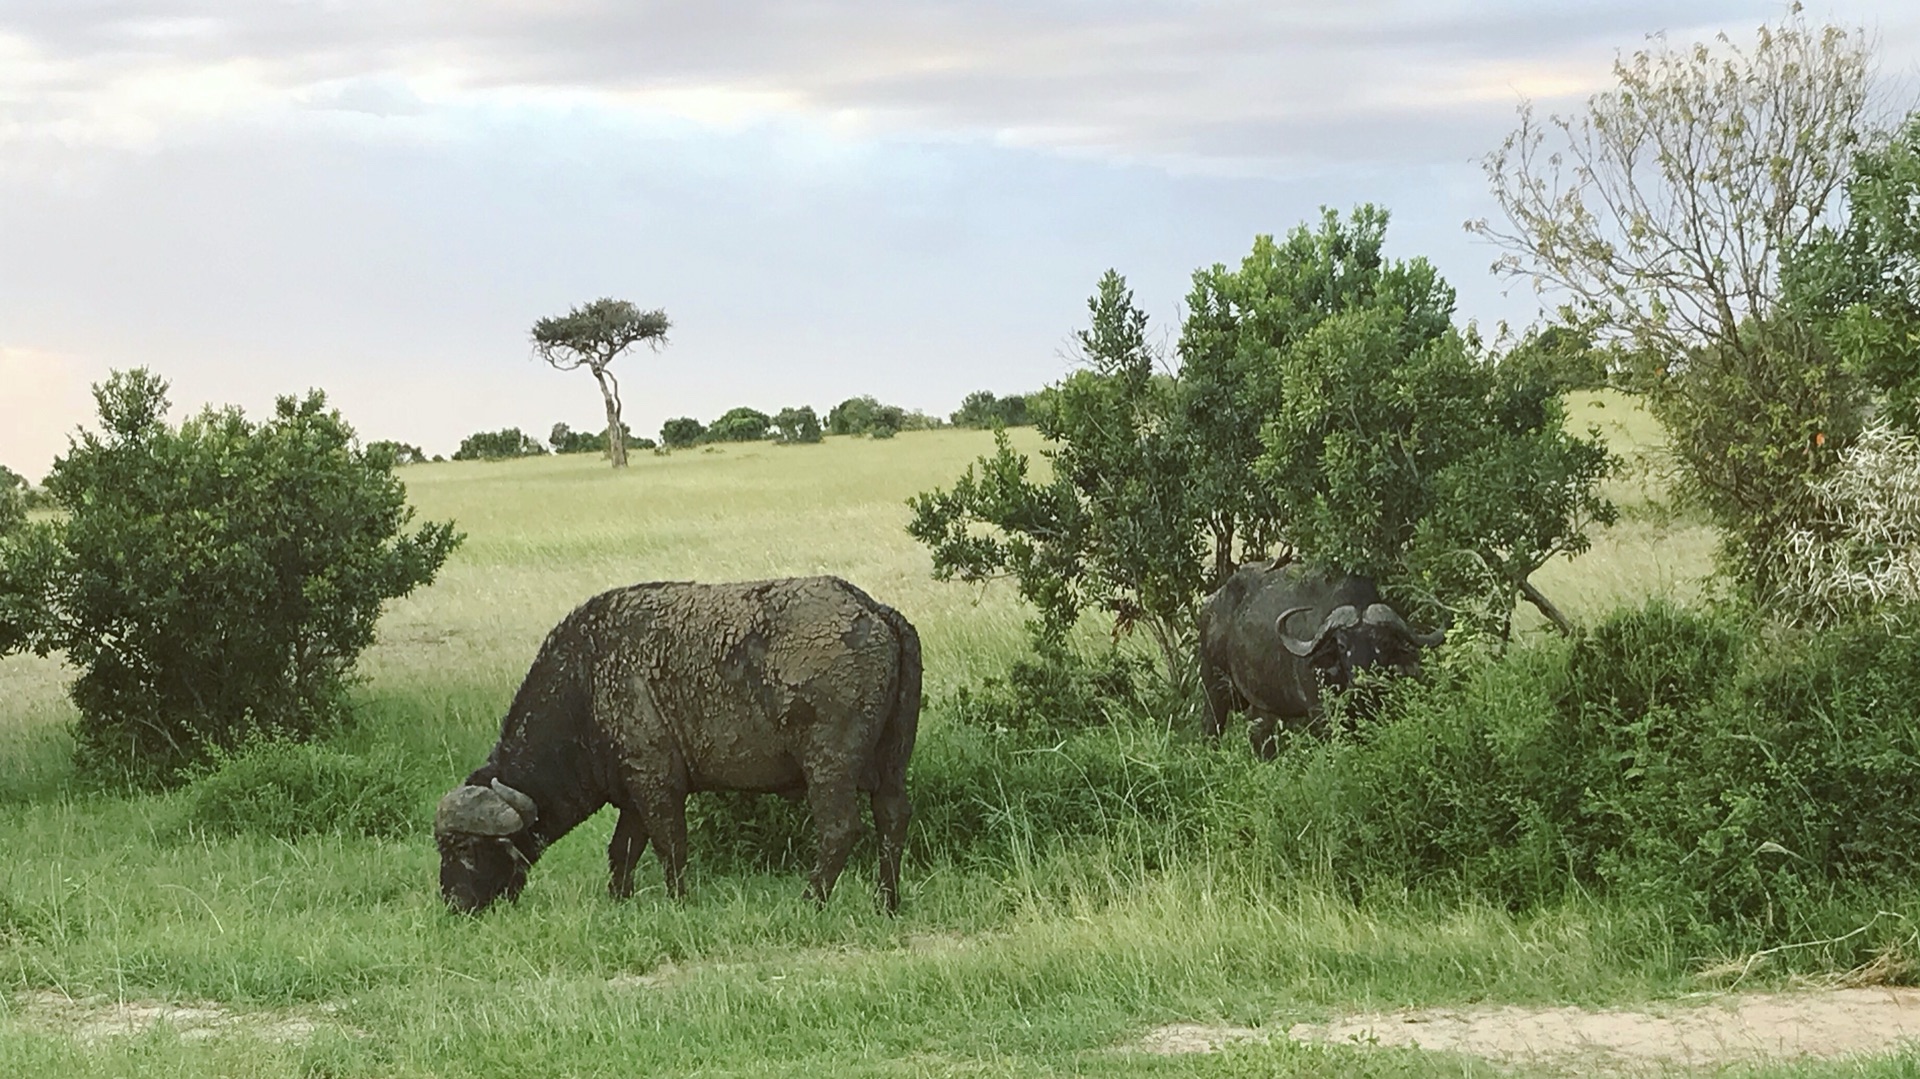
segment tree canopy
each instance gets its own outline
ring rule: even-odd
[[[629,301],[601,298],[573,308],[566,315],[543,318],[534,323],[531,334],[535,356],[559,370],[589,369],[603,394],[612,467],[619,468],[627,465],[626,445],[621,420],[622,405],[618,381],[611,371],[611,363],[630,347],[643,342],[657,350],[666,344],[670,321],[663,310],[643,311]]]
[[[1662,39],[1615,62],[1615,88],[1591,97],[1584,112],[1540,120],[1524,105],[1519,128],[1483,162],[1505,221],[1468,223],[1505,250],[1494,270],[1532,279],[1540,290],[1564,298],[1567,321],[1609,335],[1620,344],[1633,382],[1670,435],[1681,493],[1705,508],[1723,531],[1722,564],[1753,598],[1769,603],[1785,563],[1785,538],[1808,523],[1811,487],[1833,468],[1862,427],[1864,412],[1854,373],[1836,359],[1832,339],[1806,318],[1791,262],[1819,242],[1862,153],[1879,139],[1870,122],[1872,54],[1865,32],[1807,24],[1797,4],[1779,26],[1762,26],[1750,47],[1721,34],[1713,43],[1678,47]]]
[[[1194,606],[1236,564],[1285,544],[1316,565],[1369,575],[1502,629],[1518,595],[1559,616],[1527,579],[1550,556],[1585,549],[1588,526],[1613,516],[1596,489],[1613,462],[1597,438],[1569,434],[1555,388],[1492,355],[1451,327],[1453,292],[1424,260],[1390,261],[1380,256],[1386,212],[1363,206],[1344,221],[1331,212],[1278,243],[1263,235],[1236,271],[1218,265],[1196,272],[1177,373],[1166,373],[1124,279],[1109,270],[1088,303],[1090,326],[1075,336],[1083,367],[1044,392],[1038,425],[1052,474],[1042,483],[1005,436],[950,487],[913,497],[910,532],[932,549],[935,577],[976,580],[1009,575],[1037,612],[1036,634],[1056,644],[1087,609],[1105,610],[1121,628],[1143,625],[1158,645],[1170,676],[1184,678]]]

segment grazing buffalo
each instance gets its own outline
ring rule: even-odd
[[[685,800],[691,791],[732,790],[775,793],[808,800],[818,835],[818,857],[807,892],[818,903],[829,896],[860,829],[857,793],[867,792],[879,838],[879,890],[886,910],[897,908],[899,867],[911,808],[903,785],[920,709],[922,664],[918,634],[903,616],[842,579],[817,577],[728,584],[650,583],[609,591],[586,601],[551,630],[504,718],[500,739],[484,764],[441,800],[435,819],[443,898],[454,909],[474,913],[501,896],[516,898],[541,851],[607,804],[620,811],[609,850],[612,896],[631,895],[635,862],[650,841],[660,859],[668,893],[682,896],[687,842]]]
[[[1317,722],[1322,688],[1348,690],[1359,671],[1381,671],[1404,675],[1418,673],[1420,649],[1438,644],[1443,633],[1418,634],[1381,598],[1370,579],[1269,562],[1243,564],[1204,604],[1198,617],[1200,672],[1209,704],[1208,735],[1218,738],[1231,711],[1244,708],[1253,716],[1249,739],[1258,753],[1269,758],[1274,754],[1276,725],[1294,721]]]

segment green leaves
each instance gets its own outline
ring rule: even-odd
[[[777,440],[784,444],[804,444],[821,442],[823,437],[822,425],[814,409],[810,406],[784,408],[772,418],[772,426],[778,431]]]
[[[1309,562],[1394,582],[1413,581],[1443,599],[1464,597],[1503,623],[1526,576],[1556,553],[1584,550],[1588,524],[1612,520],[1613,508],[1595,492],[1613,462],[1596,438],[1573,438],[1539,358],[1506,366],[1473,350],[1450,326],[1455,293],[1424,260],[1390,261],[1381,256],[1387,213],[1364,205],[1343,220],[1331,210],[1279,241],[1262,235],[1236,270],[1217,265],[1196,272],[1179,341],[1179,375],[1157,374],[1144,316],[1119,274],[1109,271],[1088,303],[1090,326],[1076,336],[1086,366],[1031,399],[1052,479],[1037,483],[1005,436],[950,489],[915,497],[911,533],[932,548],[935,577],[977,580],[1010,575],[1037,610],[1043,639],[1057,640],[1090,607],[1113,613],[1117,627],[1145,626],[1160,647],[1170,676],[1185,670],[1195,604],[1242,559],[1266,557],[1275,543],[1289,543]],[[1459,573],[1463,554],[1476,573]]]
[[[1588,524],[1611,522],[1614,510],[1596,491],[1613,462],[1597,438],[1579,439],[1566,432],[1555,380],[1539,377],[1537,355],[1518,360],[1479,354],[1449,325],[1452,293],[1422,259],[1407,263],[1375,263],[1377,280],[1347,289],[1349,307],[1325,316],[1291,339],[1272,342],[1270,411],[1259,429],[1261,450],[1253,469],[1274,506],[1281,531],[1305,561],[1392,582],[1413,583],[1425,594],[1484,615],[1496,629],[1504,627],[1515,590],[1551,556],[1586,549]]]
[[[1107,610],[1120,626],[1144,625],[1159,645],[1170,676],[1179,677],[1189,663],[1183,644],[1191,626],[1191,609],[1202,583],[1197,509],[1187,484],[1190,468],[1188,448],[1172,422],[1176,401],[1171,381],[1155,376],[1145,314],[1136,308],[1123,278],[1109,270],[1088,304],[1092,325],[1077,335],[1086,366],[1035,398],[1039,431],[1049,440],[1050,481],[1030,479],[1028,461],[999,429],[994,454],[976,461],[950,490],[922,493],[909,501],[915,515],[908,531],[931,548],[936,578],[972,581],[1009,576],[1040,615],[1036,628],[1044,642],[1057,643],[1089,607]]]
[[[501,460],[543,455],[548,452],[547,447],[517,427],[511,427],[492,432],[478,432],[464,438],[451,459],[457,460]]]
[[[1843,228],[1822,227],[1809,242],[1790,253],[1785,266],[1786,291],[1798,314],[1819,323],[1840,362],[1885,401],[1885,418],[1903,429],[1920,432],[1920,115],[1913,114],[1885,145],[1861,153],[1846,188],[1849,213]]]
[[[542,318],[532,327],[531,336],[536,356],[558,369],[569,370],[583,365],[599,370],[632,345],[645,341],[657,349],[664,346],[671,322],[662,310],[643,311],[629,301],[602,298],[574,307],[566,315]]]
[[[319,392],[279,399],[272,418],[256,425],[236,409],[209,409],[173,428],[166,424],[166,383],[144,370],[116,373],[96,389],[104,430],[83,433],[54,467],[46,487],[69,512],[64,520],[33,525],[0,543],[0,650],[62,651],[81,672],[70,693],[80,710],[79,748],[84,766],[163,780],[207,751],[261,732],[308,736],[336,715],[341,692],[358,653],[372,642],[381,603],[429,582],[461,539],[449,523],[433,523],[406,534],[412,515],[388,453],[359,449],[350,428]]]

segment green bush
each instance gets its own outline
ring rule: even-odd
[[[1425,684],[1398,684],[1381,715],[1329,740],[1294,739],[1278,761],[1285,798],[1274,803],[1266,830],[1280,872],[1329,871],[1348,888],[1440,888],[1523,909],[1587,891],[1608,894],[1661,912],[1689,946],[1730,952],[1834,935],[1870,919],[1874,910],[1920,883],[1920,640],[1880,622],[1866,622],[1824,634],[1765,640],[1732,617],[1656,604],[1615,614],[1576,642],[1544,642]]]
[[[1091,657],[1042,636],[1036,638],[1034,655],[1013,661],[1004,678],[989,677],[975,687],[959,686],[947,706],[957,721],[988,730],[1036,732],[1045,735],[1111,723],[1116,717],[1139,711],[1142,703],[1138,686],[1151,665],[1142,657],[1111,648]]]
[[[774,419],[765,413],[749,407],[742,406],[731,409],[713,422],[705,431],[703,439],[708,442],[752,442],[765,440]]]
[[[964,398],[960,409],[949,416],[952,426],[986,429],[994,426],[1013,427],[1030,425],[1035,421],[1030,412],[1030,395],[1014,394],[999,398],[990,391],[981,390],[970,393]]]
[[[694,445],[702,440],[706,434],[707,428],[697,420],[690,417],[678,417],[667,420],[662,426],[660,444],[667,449],[684,448]]]
[[[370,452],[378,452],[389,456],[395,465],[410,465],[427,463],[428,457],[420,447],[414,445],[392,440],[377,440],[367,444],[366,449]]]
[[[823,432],[821,423],[813,408],[809,406],[783,408],[773,419],[773,426],[778,430],[778,441],[784,444],[805,444],[822,442]]]
[[[899,406],[883,405],[870,394],[844,400],[829,410],[826,422],[827,434],[890,438],[906,425],[906,411]]]
[[[358,655],[372,641],[383,602],[430,582],[461,538],[447,522],[405,531],[413,515],[388,453],[357,447],[352,429],[316,390],[303,399],[280,398],[270,419],[255,424],[234,408],[208,409],[175,428],[166,422],[165,381],[143,370],[116,373],[95,388],[102,430],[80,433],[47,479],[48,490],[70,511],[60,519],[31,523],[0,539],[0,653],[27,647],[42,655],[61,650],[79,673],[69,693],[80,714],[75,731],[78,764],[96,776],[165,781],[215,748],[235,746],[264,733],[303,739],[324,730],[344,714],[344,693]]]
[[[267,742],[217,756],[215,764],[186,789],[185,825],[212,834],[250,834],[289,840],[328,834],[394,838],[412,833],[427,814],[411,779],[391,758],[365,758],[310,744]]]
[[[28,496],[31,489],[26,479],[4,466],[0,466],[0,536],[12,531],[25,523],[29,507]]]
[[[553,453],[563,455],[569,454],[596,453],[606,456],[609,451],[608,427],[597,433],[573,430],[565,422],[553,424],[548,440]],[[629,427],[622,421],[621,428],[624,444],[631,450],[654,449],[658,445],[653,439],[634,436]]]

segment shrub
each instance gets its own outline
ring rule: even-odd
[[[666,421],[661,430],[661,445],[669,449],[682,448],[691,446],[702,440],[706,432],[706,427],[697,420],[690,417],[677,417]]]
[[[1742,951],[1844,932],[1920,880],[1920,639],[1876,621],[1759,644],[1750,629],[1729,617],[1657,604],[1612,615],[1579,642],[1539,644],[1428,684],[1400,683],[1381,716],[1327,741],[1296,739],[1281,759],[1281,789],[1268,829],[1276,864],[1294,869],[1324,867],[1351,888],[1437,887],[1468,892],[1520,909],[1584,891],[1606,893],[1658,911],[1686,945],[1705,950]]]
[[[806,444],[822,442],[823,433],[822,426],[816,412],[809,406],[782,409],[773,419],[773,424],[778,430],[778,441],[784,444]]]
[[[961,408],[949,416],[951,422],[955,427],[989,428],[997,425],[1007,427],[1025,426],[1034,422],[1029,411],[1029,397],[1017,394],[998,397],[990,391],[981,390],[970,393],[963,399]]]
[[[231,747],[266,731],[303,739],[342,717],[344,692],[357,656],[372,641],[382,603],[431,581],[460,538],[449,523],[430,523],[406,534],[413,512],[386,455],[356,447],[353,431],[316,390],[303,399],[280,397],[272,418],[254,424],[236,408],[208,409],[175,428],[166,423],[165,382],[144,370],[116,373],[95,389],[103,430],[81,433],[47,478],[49,491],[70,510],[64,519],[30,524],[0,542],[0,652],[28,647],[43,655],[59,650],[80,673],[69,692],[79,712],[75,743],[83,770],[147,781],[168,779],[215,747]]]
[[[773,419],[761,411],[742,406],[729,410],[708,427],[705,433],[705,440],[711,442],[751,442],[766,439]]]
[[[1609,383],[1609,352],[1597,345],[1590,330],[1578,325],[1550,324],[1530,328],[1501,355],[1500,362],[1523,384],[1539,384],[1558,394],[1573,390],[1602,389]]]
[[[0,535],[5,535],[23,525],[27,518],[27,488],[23,479],[17,485],[7,481],[18,476],[0,467]]]
[[[289,840],[327,834],[394,838],[412,833],[425,817],[414,787],[394,759],[359,757],[318,746],[285,742],[263,742],[235,752],[217,754],[213,766],[186,788],[185,825],[213,834],[249,834]]]
[[[989,677],[976,687],[959,687],[948,704],[956,720],[988,730],[1036,732],[1050,734],[1106,724],[1142,707],[1138,684],[1150,665],[1142,657],[1111,648],[1095,656],[1086,656],[1063,644],[1039,638],[1032,657],[1014,660],[1004,678]]]
[[[1822,625],[1871,613],[1881,606],[1909,606],[1920,602],[1920,438],[1879,423],[1868,428],[1842,455],[1839,465],[1808,488],[1812,507],[1807,523],[1786,533],[1774,605],[1809,625]]]
[[[453,460],[498,460],[543,455],[548,451],[542,444],[516,427],[509,427],[496,432],[480,432],[466,437],[453,455]]]
[[[367,444],[367,451],[372,452],[379,452],[389,455],[395,465],[409,465],[426,463],[428,459],[422,448],[413,445],[391,440],[377,440]]]
[[[572,430],[565,422],[554,424],[550,431],[548,442],[555,454],[599,453],[604,456],[609,454],[608,431],[605,427],[598,433]],[[626,446],[632,449],[655,449],[658,444],[651,438],[635,437],[623,421],[621,428]]]
[[[876,398],[867,395],[848,399],[830,409],[825,423],[829,434],[889,438],[902,429],[917,429],[939,425],[938,421],[918,413],[910,414],[898,406],[881,404]]]

